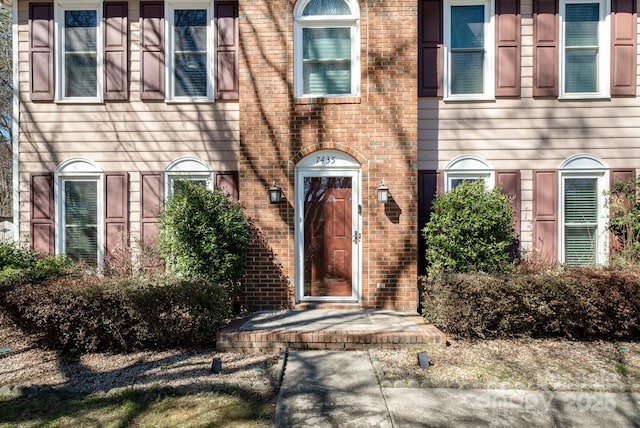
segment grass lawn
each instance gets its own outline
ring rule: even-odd
[[[117,393],[95,393],[87,395],[71,394],[51,391],[27,397],[0,396],[0,427],[199,427],[268,427],[272,425],[275,409],[275,398],[273,394],[261,395],[240,391],[204,392],[185,394],[160,389],[124,390]]]

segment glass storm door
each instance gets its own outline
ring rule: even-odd
[[[296,239],[297,267],[297,301],[357,301],[359,294],[359,249],[361,237],[359,230],[359,171],[346,171],[342,169],[310,170],[298,170],[297,179],[296,205],[297,211]]]
[[[304,177],[304,296],[315,297],[351,297],[353,292],[352,283],[353,278],[352,265],[352,177]]]

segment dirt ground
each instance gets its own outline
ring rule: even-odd
[[[531,339],[485,340],[480,341],[450,340],[450,346],[425,349],[431,365],[426,370],[419,367],[417,353],[421,350],[405,351],[376,350],[371,352],[372,359],[376,365],[383,385],[435,387],[529,389],[540,390],[603,391],[640,391],[640,342],[580,342],[556,339],[535,340]]]
[[[506,388],[552,390],[606,391],[640,391],[640,343],[619,342],[576,342],[565,340],[522,340],[451,341],[449,346],[397,351],[378,349],[371,350],[370,355],[383,386],[392,386],[475,388]],[[61,357],[57,352],[44,350],[38,347],[27,337],[0,311],[0,391],[17,385],[60,388],[70,392],[108,391],[113,389],[129,387],[171,387],[195,390],[229,386],[266,392],[274,390],[278,381],[281,359],[279,353],[244,354],[240,353],[217,353],[213,350],[187,351],[182,350],[152,351],[122,354],[90,353],[72,359]],[[425,350],[432,365],[427,369],[419,368],[417,353]],[[212,358],[220,358],[223,368],[218,375],[211,372]]]
[[[185,388],[189,390],[212,389],[230,387],[265,392],[272,390],[277,383],[279,353],[248,354],[232,353],[217,353],[213,350],[168,350],[156,352],[150,351],[124,354],[90,353],[74,358],[60,356],[58,352],[40,349],[27,337],[0,311],[0,391],[18,386],[27,387],[49,387],[74,392],[108,391],[112,389],[134,387],[140,388],[155,387]],[[221,371],[217,374],[211,373],[213,358],[221,359]]]

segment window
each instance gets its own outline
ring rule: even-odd
[[[89,161],[78,159],[72,159],[61,164],[56,171],[55,175],[56,197],[56,252],[67,254],[73,261],[82,261],[91,266],[101,266],[103,262],[103,237],[104,233],[102,207],[102,171],[95,165]]]
[[[494,6],[492,1],[445,1],[444,17],[446,30],[444,37],[446,66],[445,77],[445,96],[449,99],[490,99],[494,97],[494,37],[493,26]]]
[[[102,14],[102,3],[83,3],[82,7],[76,6],[78,3],[63,3],[56,3],[55,11],[57,52],[56,63],[56,96],[58,101],[68,100],[79,101],[101,101],[103,92]]]
[[[483,180],[487,189],[490,190],[494,187],[495,178],[494,177],[494,171],[486,161],[478,157],[470,155],[466,155],[455,158],[445,166],[445,191],[450,191],[464,181]]]
[[[193,101],[198,100],[212,100],[214,92],[213,83],[213,61],[211,52],[213,48],[212,36],[213,32],[213,11],[211,2],[197,3],[190,2],[186,3],[178,2],[167,4],[167,32],[169,40],[167,44],[167,89],[168,99]]]
[[[561,57],[560,62],[561,96],[572,97],[609,96],[609,31],[608,8],[603,1],[580,1],[566,0],[561,2]]]
[[[294,49],[295,97],[351,96],[358,96],[360,91],[360,74],[359,11],[355,2],[342,0],[301,0],[296,5],[294,12]]]
[[[75,261],[84,261],[93,266],[97,266],[97,251],[98,247],[97,240],[98,227],[97,216],[97,180],[75,179],[66,179],[61,182],[63,189],[64,235],[64,252]]]
[[[569,265],[603,264],[608,262],[608,235],[607,231],[608,211],[604,194],[608,180],[608,171],[603,163],[597,158],[586,155],[579,155],[564,162],[561,168],[561,192],[560,253],[560,261]]]
[[[186,180],[198,182],[208,189],[213,190],[213,172],[205,162],[195,158],[180,158],[171,163],[165,170],[165,198],[167,199],[174,194],[177,188],[179,188],[179,183]]]

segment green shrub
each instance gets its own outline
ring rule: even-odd
[[[562,337],[574,339],[611,339],[640,337],[640,273],[634,270],[609,270],[584,267],[552,273],[521,273],[495,274],[439,272],[421,279],[425,291],[422,297],[424,318],[428,322],[434,324],[450,334],[466,337],[495,338],[516,336],[533,337]]]
[[[483,180],[463,182],[449,192],[437,196],[434,200],[429,220],[423,230],[426,243],[426,259],[429,272],[441,270],[494,272],[502,269],[506,266],[512,264],[512,258],[508,251],[515,237],[514,228],[514,212],[509,198],[497,189],[487,192]]]
[[[14,287],[3,294],[2,304],[25,331],[39,336],[44,346],[70,351],[126,351],[165,348],[179,346],[207,346],[213,343],[216,333],[226,322],[231,312],[232,294],[228,288],[202,279],[188,279],[171,277],[127,278],[103,278],[95,276],[68,276],[63,279],[38,284]]]
[[[40,254],[33,250],[28,248],[22,247],[14,243],[0,243],[0,284],[11,284],[42,281],[47,278],[59,275],[65,272],[71,267],[72,263],[70,259],[64,255],[51,255],[47,256]]]
[[[613,235],[612,256],[615,263],[622,265],[638,265],[640,262],[640,197],[637,193],[640,185],[640,178],[623,181],[617,181],[609,193],[610,217],[609,227]]]
[[[229,199],[228,194],[218,189],[211,191],[192,181],[184,181],[177,183],[175,194],[167,203],[163,211],[160,229],[160,252],[171,268],[186,277],[200,277],[215,283],[239,280],[244,272],[249,240],[249,229],[240,206]]]

